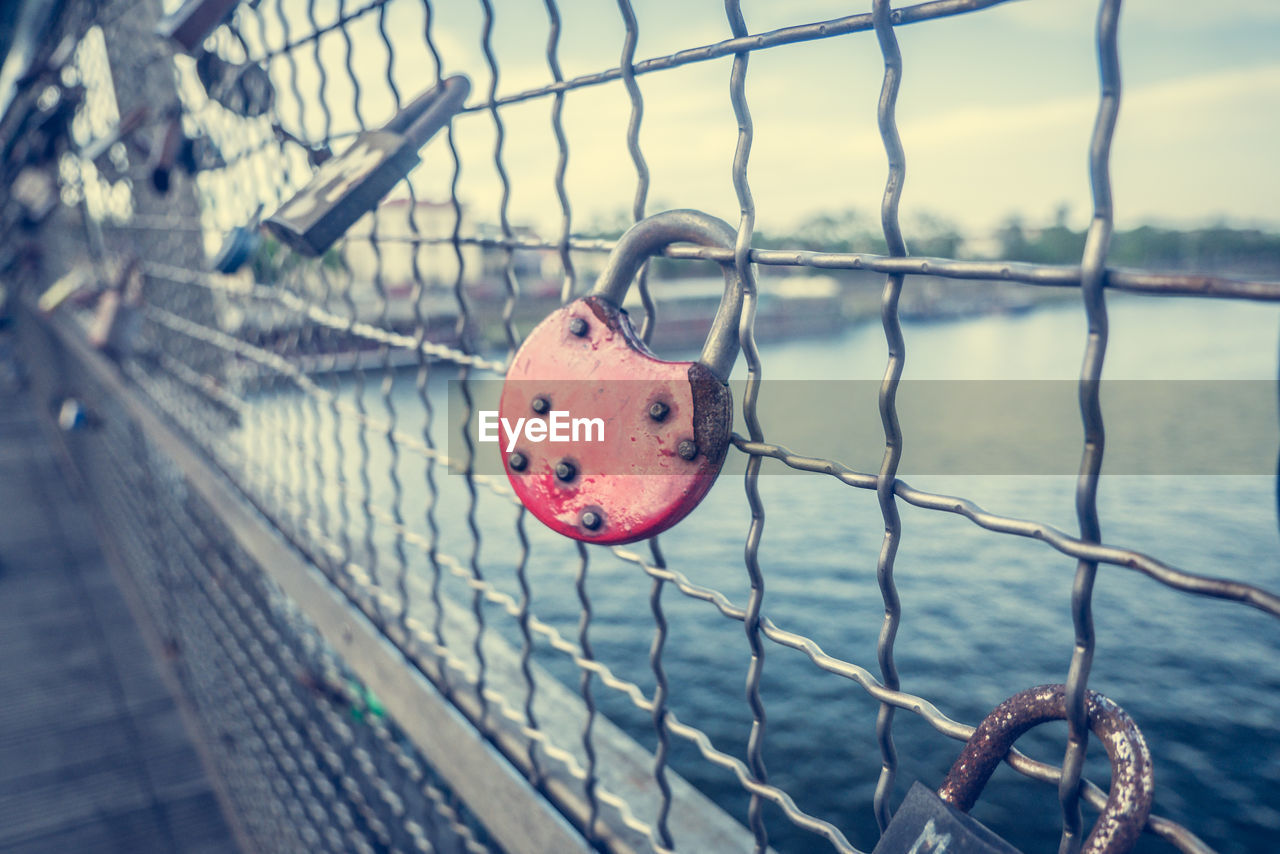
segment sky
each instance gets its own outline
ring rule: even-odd
[[[1091,212],[1086,156],[1098,97],[1094,4],[1085,0],[1017,0],[982,11],[898,28],[905,69],[897,113],[908,166],[901,212],[908,239],[922,214],[942,215],[971,237],[988,234],[1014,212],[1031,224],[1046,223],[1065,205],[1069,226],[1084,228]],[[1122,228],[1145,223],[1191,226],[1220,222],[1280,228],[1280,3],[1272,0],[1125,0],[1119,24],[1124,92],[1112,160],[1117,225]],[[787,230],[816,213],[855,209],[875,223],[887,169],[875,118],[883,65],[874,34],[867,32],[753,52],[745,86],[756,132],[748,173],[760,230]],[[739,210],[730,178],[737,128],[728,94],[730,58],[640,76],[644,107],[640,141],[651,175],[648,211],[680,206],[702,209],[736,223]],[[389,73],[406,101],[435,81],[423,38],[424,13],[417,0],[391,0],[383,24],[392,48],[390,65],[376,12],[351,25],[351,64],[361,85],[358,100],[346,70],[347,46],[338,32],[321,38],[318,54],[328,73],[326,95],[334,130],[351,129],[357,111],[366,123],[382,123],[393,113]],[[578,228],[631,209],[637,179],[625,141],[631,104],[620,81],[569,92],[563,111],[570,152],[566,182]],[[550,121],[552,98],[542,97],[503,109],[503,163],[512,179],[509,219],[555,234],[561,217],[553,182],[557,151]],[[550,83],[545,53],[549,22],[543,0],[492,0],[497,11],[492,39],[499,62],[499,96]],[[712,0],[635,0],[639,31],[637,61],[730,37],[722,3]],[[617,66],[625,32],[616,4],[599,0],[562,0],[560,59],[566,78]],[[484,110],[455,118],[454,130],[463,161],[459,192],[476,221],[497,222],[499,198],[493,116]],[[481,2],[438,2],[433,28],[448,74],[465,73],[472,81],[472,104],[488,92],[492,79],[483,55]],[[314,138],[324,133],[314,50],[309,44],[271,66],[285,125]],[[743,0],[743,14],[752,33],[869,10],[869,0],[854,5],[810,0]],[[413,184],[428,198],[447,197],[450,167],[445,146],[438,139],[426,147]],[[285,19],[295,37],[310,27],[301,0],[284,0]],[[262,35],[269,44],[281,41],[280,15],[262,14]],[[339,14],[338,0],[315,0],[315,19],[322,24]],[[257,36],[253,15],[242,15],[253,42]],[[295,82],[307,106],[300,111],[291,93]]]

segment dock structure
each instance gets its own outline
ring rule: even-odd
[[[186,854],[218,854],[235,850],[235,844],[173,694],[101,550],[90,499],[71,481],[51,439],[52,419],[39,415],[31,393],[13,388],[0,391],[0,637],[0,777],[0,851],[10,854],[123,851]]]
[[[1229,228],[1147,231],[1178,263],[1126,251],[1112,190],[1111,145],[1121,119],[1120,0],[1052,6],[996,0],[871,1],[833,20],[794,20],[809,4],[675,3],[450,3],[443,0],[9,0],[0,10],[0,854],[116,851],[269,854],[691,854],[867,852],[884,837],[914,776],[931,789],[1006,697],[1067,724],[1037,745],[1047,762],[1001,746],[986,815],[1019,849],[1076,851],[1108,799],[1086,754],[1109,744],[1092,708],[1146,729],[1161,786],[1127,827],[1187,853],[1270,845],[1279,824],[1274,524],[1274,339],[1259,383],[1254,336],[1280,298],[1280,236]],[[1200,376],[1230,346],[1251,373],[1239,393],[1265,406],[1264,469],[1239,437],[1243,405],[1192,406],[1211,428],[1192,444],[1266,475],[1266,493],[1162,485],[1129,501],[1107,492],[1144,399],[1103,386],[1120,353],[1151,367],[1185,356]],[[1011,435],[1049,432],[995,412],[969,380],[1000,385],[1049,353],[1071,357],[1049,417],[1066,464],[995,489],[986,459],[1019,460]],[[1176,3],[1138,19],[1147,54],[1184,58],[1218,38],[1233,61],[1272,61],[1244,0],[1210,27]],[[921,214],[942,197],[981,230],[976,207],[1057,203],[1017,171],[1078,169],[1071,183],[1088,213],[975,241]],[[658,539],[606,538],[652,489],[647,463],[705,466]],[[1181,95],[1255,101],[1276,81],[1241,70],[1199,87],[1161,80],[1135,114],[1189,128]],[[497,450],[472,430],[526,364],[545,366],[514,421],[555,457]],[[636,454],[597,453],[546,434],[577,382]],[[1276,135],[1244,120],[1279,116],[1250,102],[1233,133],[1205,132],[1203,157],[1231,170]],[[1035,80],[1070,50],[1098,65],[1088,99],[1046,100]],[[1156,169],[1170,133],[1152,133],[1151,190],[1205,175],[1195,163]],[[1048,137],[1003,158],[1019,106]],[[922,401],[912,372],[931,358],[948,393]],[[631,383],[656,365],[699,350],[656,390]],[[1229,217],[1252,218],[1248,193],[1225,189]],[[777,230],[802,207],[831,209],[795,231]],[[1179,324],[1156,322],[1157,306],[1194,306]],[[604,345],[641,357],[604,370]],[[898,127],[901,86],[912,92],[912,123]],[[1053,86],[1078,84],[1082,65],[1064,65]],[[923,448],[938,451],[944,471],[919,470]],[[1012,411],[1049,409],[1016,392]],[[813,384],[794,397],[765,381]]]

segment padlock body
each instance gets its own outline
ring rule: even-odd
[[[499,446],[512,487],[525,507],[550,528],[573,539],[604,544],[625,544],[657,535],[686,517],[706,495],[723,465],[732,425],[732,400],[729,388],[700,363],[661,361],[643,345],[625,312],[606,299],[589,295],[554,312],[532,331],[509,366],[498,415],[509,426],[521,419],[599,420],[602,430],[583,429],[577,442],[535,442],[500,431]]]
[[[419,163],[417,146],[400,134],[384,130],[361,132],[347,150],[324,163],[306,186],[264,223],[278,237],[297,251],[310,256],[322,255],[358,218],[376,207],[384,196]]]
[[[134,344],[141,322],[138,306],[119,291],[114,289],[107,289],[100,297],[94,314],[86,333],[90,345],[111,358],[121,360],[133,353]]]
[[[939,796],[917,781],[912,786],[902,804],[894,814],[876,846],[872,854],[993,854],[1019,854],[1018,850],[975,819],[944,802]]]
[[[217,272],[225,274],[233,274],[239,271],[250,259],[261,243],[261,239],[257,231],[243,226],[237,226],[229,233],[213,263],[213,269]]]
[[[215,53],[204,52],[199,56],[196,67],[197,74],[209,97],[230,111],[246,118],[254,118],[266,114],[274,104],[274,90],[266,70],[259,64],[238,65],[225,61]]]

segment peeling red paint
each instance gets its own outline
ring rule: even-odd
[[[521,442],[516,448],[528,462],[523,472],[512,472],[505,442],[500,446],[506,470],[516,495],[538,519],[566,537],[605,544],[620,544],[652,537],[683,519],[707,494],[722,465],[730,427],[731,407],[724,400],[716,429],[707,430],[706,403],[701,403],[703,423],[698,423],[690,371],[695,363],[660,361],[636,337],[626,313],[599,297],[586,297],[553,313],[533,330],[512,361],[501,398],[499,416],[512,421],[534,416],[531,400],[541,394],[550,400],[552,410],[567,411],[574,418],[601,418],[604,422],[604,441],[563,444]],[[574,464],[578,475],[568,483],[556,479],[555,465],[566,458]],[[581,514],[588,509],[603,514],[603,524],[593,532],[581,526]],[[700,453],[691,462],[678,455],[679,444],[697,437]],[[670,409],[660,423],[649,416],[650,406],[661,399]],[[589,323],[585,336],[576,336],[568,328],[575,317]]]

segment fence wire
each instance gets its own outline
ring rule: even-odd
[[[56,169],[61,197],[83,210],[97,278],[135,258],[144,282],[136,346],[119,363],[132,387],[167,415],[416,667],[592,844],[609,850],[621,825],[659,851],[686,850],[671,817],[679,806],[673,766],[713,768],[746,798],[747,840],[762,853],[779,825],[838,852],[855,852],[849,824],[807,812],[804,780],[775,768],[803,758],[770,748],[763,680],[769,653],[784,647],[812,663],[811,677],[855,684],[878,705],[872,727],[881,765],[871,807],[882,831],[902,790],[895,736],[905,712],[948,739],[966,740],[974,729],[903,687],[894,652],[903,612],[894,576],[903,505],[960,516],[986,531],[1028,539],[1077,562],[1070,604],[1074,644],[1067,675],[1068,741],[1060,768],[1011,751],[1007,763],[1026,777],[1056,785],[1062,810],[1062,851],[1078,850],[1084,829],[1081,801],[1099,809],[1106,795],[1083,777],[1088,735],[1085,700],[1096,643],[1091,604],[1101,565],[1129,569],[1178,592],[1236,602],[1280,618],[1280,596],[1242,581],[1204,576],[1105,540],[1096,502],[1105,440],[1099,385],[1108,340],[1106,291],[1280,301],[1280,282],[1196,272],[1123,271],[1106,263],[1114,225],[1109,162],[1121,99],[1117,38],[1120,0],[1101,2],[1095,35],[1101,82],[1088,166],[1093,207],[1083,258],[1073,266],[910,256],[898,215],[907,159],[894,114],[909,58],[897,43],[900,26],[946,26],[946,19],[1000,5],[1004,0],[940,0],[895,8],[875,0],[868,12],[754,34],[738,0],[724,3],[730,38],[640,59],[640,29],[630,0],[616,4],[623,37],[615,66],[569,77],[561,66],[562,9],[547,0],[546,84],[508,91],[493,36],[503,5],[477,0],[475,38],[483,57],[470,102],[387,202],[323,259],[303,260],[281,248],[236,276],[211,273],[208,260],[228,230],[286,202],[323,159],[411,99],[397,62],[416,62],[422,89],[457,65],[455,34],[439,32],[445,4],[420,2],[421,33],[389,33],[393,2],[243,2],[204,45],[241,82],[260,68],[270,83],[255,109],[231,109],[202,83],[194,63],[154,34],[156,3],[99,3],[76,30],[75,59],[44,82],[85,90]],[[631,220],[650,214],[650,175],[642,144],[642,76],[718,59],[731,60],[727,94],[738,132],[729,174],[740,211],[734,248],[669,247],[667,259],[734,264],[746,292],[739,334],[748,377],[736,450],[746,458],[745,588],[729,593],[705,584],[696,568],[669,564],[658,542],[608,549],[550,542],[534,530],[503,479],[479,473],[466,424],[483,378],[501,377],[539,300],[528,288],[552,268],[560,303],[582,294],[613,241],[582,233],[566,181],[568,166],[595,141],[570,142],[562,112],[581,89],[620,81],[630,109],[626,128],[604,128],[624,143],[634,171]],[[332,652],[220,529],[217,508],[202,507],[114,406],[67,362],[47,382],[94,400],[105,425],[86,451],[72,451],[163,633],[187,648],[183,686],[201,711],[244,825],[264,850],[491,850],[492,840]],[[1077,533],[987,510],[970,500],[916,489],[897,476],[905,436],[895,405],[907,350],[898,301],[911,276],[1079,288],[1088,328],[1079,384],[1083,450],[1076,490]],[[886,255],[753,246],[757,211],[748,175],[755,130],[746,87],[753,54],[787,45],[844,37],[877,39],[885,70],[875,116],[888,165],[880,214]],[[878,403],[886,450],[879,471],[863,471],[769,441],[757,411],[765,362],[756,343],[757,266],[883,273],[880,309],[887,358]],[[804,627],[771,620],[761,545],[778,521],[760,494],[759,475],[766,461],[875,493],[885,532],[874,567],[884,616],[871,666],[826,652]],[[742,623],[748,733],[744,744],[714,743],[705,720],[680,718],[666,667],[672,593],[699,604],[702,622]],[[514,108],[546,102],[559,228],[548,237],[512,223],[511,194],[538,177],[508,169],[506,120]],[[614,616],[592,594],[617,562],[648,575],[652,639],[644,666],[613,654]],[[637,713],[649,729],[650,780],[621,783],[604,760],[602,726]],[[167,194],[153,191],[159,138],[173,125],[216,154],[191,177],[177,173]],[[492,169],[496,225],[482,223],[459,189],[472,172]],[[1154,816],[1146,829],[1184,852],[1208,850],[1188,828]],[[138,107],[148,108],[140,130],[91,157],[87,153]],[[637,281],[645,339],[664,322],[643,270]],[[440,409],[443,382],[456,381],[462,411]],[[487,121],[492,148],[477,151],[470,127]],[[571,713],[560,702],[554,682],[573,686]],[[422,43],[413,57],[396,56],[406,38]],[[89,324],[94,308],[70,311]]]

